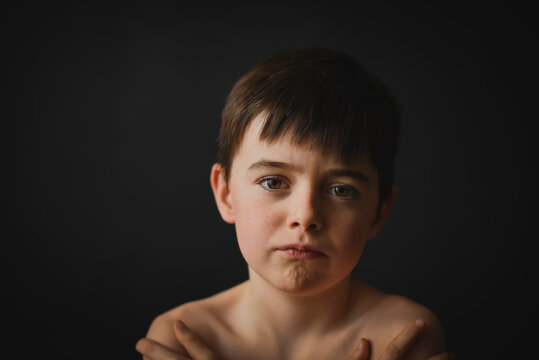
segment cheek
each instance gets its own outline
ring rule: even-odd
[[[336,233],[334,238],[340,239],[340,243],[338,245],[346,256],[352,259],[359,259],[368,239],[370,231],[370,223],[359,217],[354,214],[342,217],[338,225],[334,230]]]
[[[238,242],[242,253],[246,259],[252,258],[257,253],[262,253],[266,246],[271,241],[272,237],[277,230],[282,219],[275,210],[270,207],[262,200],[252,197],[242,199],[241,203],[245,206],[236,207],[235,211],[236,223],[235,223]]]

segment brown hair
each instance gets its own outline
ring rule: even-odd
[[[222,122],[218,140],[219,149],[217,161],[224,167],[227,180],[235,153],[238,149],[246,129],[253,118],[264,111],[266,118],[260,136],[261,140],[270,142],[287,133],[295,144],[307,144],[315,147],[326,153],[335,153],[345,162],[350,162],[358,158],[365,151],[379,174],[380,204],[386,199],[393,183],[394,160],[398,142],[399,124],[399,111],[394,98],[380,81],[358,61],[349,55],[322,48],[314,48],[282,52],[272,56],[251,70],[237,81],[229,95],[222,113]]]

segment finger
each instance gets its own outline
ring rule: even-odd
[[[449,352],[443,352],[445,353],[437,354],[429,358],[428,360],[456,360],[456,358],[454,354]]]
[[[358,345],[356,347],[353,351],[345,360],[367,360],[369,356],[370,350],[370,345],[368,340],[364,338],[361,338]]]
[[[177,338],[180,342],[185,348],[192,358],[196,360],[218,360],[217,355],[212,351],[207,346],[200,337],[191,330],[179,319],[175,324],[174,329],[175,334]]]
[[[425,325],[422,320],[416,320],[410,324],[403,329],[388,345],[385,350],[382,356],[382,360],[398,360],[402,358],[408,351],[421,334],[424,329]]]
[[[137,342],[136,346],[136,350],[147,358],[154,360],[189,360],[189,358],[180,355],[169,348],[153,340],[146,338],[142,338]]]
[[[455,359],[454,355],[448,352],[442,352],[444,353],[437,354],[432,356],[427,359],[429,360],[455,360]]]

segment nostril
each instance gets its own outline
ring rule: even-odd
[[[313,223],[309,225],[308,229],[317,231],[318,230],[320,229],[320,224],[316,223]]]
[[[313,231],[318,231],[321,227],[321,225],[315,222],[311,223],[307,226],[303,226],[301,222],[295,221],[296,222],[292,222],[290,226],[291,228],[295,228],[299,227],[304,229],[304,231],[310,230]]]

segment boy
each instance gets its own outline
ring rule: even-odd
[[[446,350],[443,332],[435,315],[424,307],[403,297],[385,294],[363,282],[351,278],[351,271],[357,264],[367,240],[375,236],[384,223],[394,203],[393,171],[399,131],[398,112],[392,97],[377,79],[351,56],[324,49],[308,49],[277,54],[260,64],[240,79],[231,91],[224,109],[219,141],[218,161],[211,170],[210,182],[220,214],[225,221],[235,225],[239,247],[249,267],[249,280],[212,297],[182,305],[157,317],[151,325],[145,340],[137,344],[137,350],[155,360],[161,357],[205,359],[337,359],[387,356],[391,358],[423,359]],[[402,353],[391,353],[394,343],[403,342]],[[412,345],[421,330],[423,335]]]

